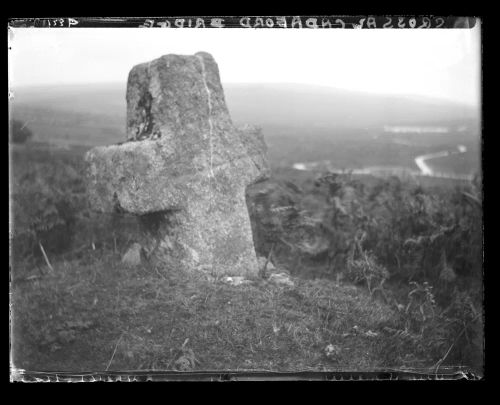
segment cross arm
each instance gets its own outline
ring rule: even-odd
[[[104,212],[123,211],[135,214],[142,214],[161,211],[178,207],[183,199],[182,180],[178,169],[181,165],[171,163],[173,158],[165,147],[153,141],[145,141],[141,142],[129,142],[119,145],[114,145],[94,148],[86,154],[88,178],[87,188],[91,207],[98,211]]]

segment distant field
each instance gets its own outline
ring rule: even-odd
[[[462,154],[448,156],[434,159],[429,162],[429,166],[436,172],[464,174],[469,174],[472,168],[479,168],[481,159],[480,157],[480,153],[477,149],[468,151]]]
[[[225,85],[227,103],[236,124],[250,123],[262,126],[269,149],[269,157],[274,167],[290,166],[297,162],[332,161],[339,168],[353,169],[374,166],[396,166],[417,170],[413,160],[418,155],[456,148],[457,144],[465,144],[471,153],[435,160],[436,170],[461,174],[477,171],[480,166],[479,150],[479,134],[474,110],[467,107],[437,103],[431,99],[425,102],[404,98],[378,97],[311,86],[289,85]],[[110,84],[99,86],[95,85],[54,88],[22,89],[16,92],[11,106],[11,117],[26,122],[35,135],[35,140],[60,145],[80,145],[91,146],[111,144],[124,140],[126,119],[125,84]],[[467,125],[467,131],[432,134],[384,134],[384,123],[402,123],[424,125],[443,125],[453,128]]]
[[[37,107],[21,105],[16,105],[12,110],[12,118],[27,122],[28,126],[34,134],[34,139],[41,142],[45,142],[63,145],[82,145],[95,146],[115,143],[124,140],[125,136],[125,116],[116,116],[103,113],[99,114],[71,112],[62,110],[53,109],[49,106],[43,106]]]

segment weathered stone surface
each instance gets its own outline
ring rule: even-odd
[[[127,92],[127,138],[131,140],[165,138],[170,140],[177,146],[183,146],[183,137],[187,134],[195,135],[201,138],[206,134],[208,117],[210,116],[215,130],[219,132],[230,131],[232,127],[232,122],[227,108],[216,62],[210,54],[204,52],[200,52],[195,55],[166,55],[150,62],[141,64],[134,67],[129,74]],[[196,143],[195,147],[202,148],[202,144]],[[192,153],[196,153],[196,148],[191,148]]]
[[[199,53],[193,56],[166,55],[149,63],[138,65],[130,72],[127,91],[127,142],[117,145],[95,148],[87,153],[89,196],[92,206],[101,211],[124,211],[139,215],[143,231],[141,246],[153,262],[189,269],[209,270],[218,273],[239,274],[256,273],[258,268],[245,198],[245,187],[269,176],[269,168],[266,158],[266,146],[261,132],[255,127],[235,128],[228,113],[216,63],[209,53]]]

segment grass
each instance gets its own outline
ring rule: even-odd
[[[366,288],[346,283],[339,284],[327,278],[305,279],[299,277],[324,277],[324,262],[297,264],[288,251],[276,256],[295,276],[295,288],[281,288],[256,277],[251,285],[231,286],[216,278],[200,274],[182,274],[173,269],[159,269],[144,267],[127,268],[120,263],[121,254],[113,252],[129,245],[135,221],[103,216],[82,216],[68,232],[53,230],[52,235],[73,235],[73,251],[50,249],[50,240],[42,241],[54,270],[29,264],[25,256],[20,263],[14,256],[11,271],[12,360],[15,367],[32,371],[189,370],[341,371],[361,371],[408,368],[428,370],[444,357],[443,368],[451,364],[482,364],[482,350],[477,349],[477,360],[469,361],[467,357],[478,344],[469,344],[468,328],[447,328],[442,349],[432,351],[425,347],[419,349],[411,337],[402,334],[407,316],[396,308],[370,297]],[[47,177],[43,183],[68,191],[68,196],[81,197],[80,182],[76,174],[83,149],[58,150],[24,146],[12,148],[13,162],[18,177],[25,172],[42,173]],[[292,181],[304,191],[298,195],[298,206],[316,212],[326,209],[314,185],[316,174],[284,169],[275,172],[275,179],[283,182]],[[388,287],[399,303],[406,304],[409,289],[396,281]],[[439,343],[440,333],[450,322],[446,321],[441,325],[430,325],[430,338],[420,339],[420,343]],[[274,199],[278,206],[290,204],[278,192]],[[25,196],[28,208],[36,207],[41,201]],[[368,176],[362,182],[374,187],[379,181]],[[46,170],[59,161],[62,169]],[[450,182],[440,192],[450,194]],[[261,246],[260,253],[267,256],[269,250]],[[456,320],[466,319],[460,310]],[[21,211],[20,218],[33,218],[28,215]],[[479,290],[471,284],[468,290],[473,292]],[[43,258],[32,257],[31,263],[38,259],[43,264]],[[459,334],[462,340],[452,344]],[[389,187],[389,198],[395,198]],[[96,250],[88,249],[92,242]],[[451,355],[444,356],[451,347]],[[74,184],[67,180],[75,177]],[[474,254],[466,250],[465,256]],[[471,247],[478,245],[472,240]]]
[[[367,371],[400,366],[386,363],[381,355],[383,347],[383,328],[396,322],[393,308],[371,299],[365,290],[352,285],[341,285],[325,280],[295,280],[295,287],[279,287],[255,277],[249,285],[231,286],[216,278],[201,274],[185,274],[171,270],[142,267],[128,268],[121,264],[117,255],[95,251],[85,260],[53,262],[54,272],[29,279],[18,277],[12,286],[12,359],[15,367],[32,371],[172,370],[264,370],[268,371],[331,370]],[[327,345],[335,348],[333,354],[325,355]]]

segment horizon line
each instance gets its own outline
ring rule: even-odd
[[[444,103],[454,104],[471,108],[481,108],[482,102],[467,102],[454,100],[450,98],[437,96],[411,93],[384,93],[366,90],[352,89],[321,84],[314,83],[294,82],[237,82],[231,81],[227,82],[221,81],[222,85],[244,85],[265,86],[267,85],[300,86],[325,89],[325,90],[338,91],[384,97],[399,98],[413,98]],[[123,85],[126,89],[127,80],[111,81],[81,82],[47,83],[27,84],[15,85],[9,84],[9,90],[19,89],[20,90],[53,87],[79,87],[105,85]]]

